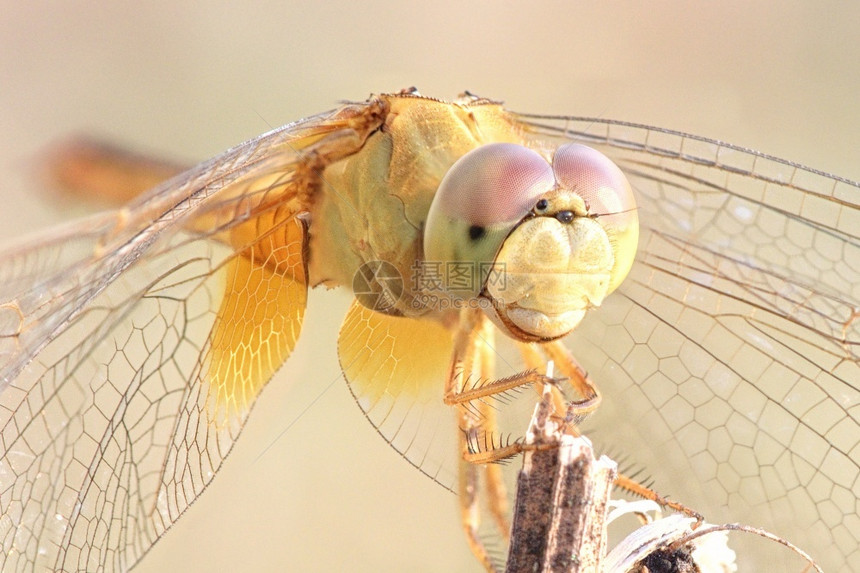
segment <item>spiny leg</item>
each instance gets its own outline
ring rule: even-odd
[[[547,359],[544,353],[540,352],[539,347],[541,345],[534,343],[518,343],[519,350],[526,366],[530,371],[539,372],[543,372],[547,371],[548,365]],[[553,386],[551,390],[552,405],[554,413],[559,416],[567,412],[568,402],[562,392],[557,386]],[[543,399],[544,385],[537,382],[534,386],[536,392],[536,396]]]
[[[699,513],[692,509],[680,503],[659,495],[655,491],[639,482],[635,479],[620,473],[616,478],[613,484],[635,495],[654,502],[663,507],[668,508],[696,519],[697,523],[693,526],[693,530],[697,527],[704,521],[704,517]]]
[[[460,466],[460,505],[463,524],[471,550],[489,571],[494,567],[479,533],[482,496],[498,529],[507,541],[509,535],[508,502],[501,467],[495,463],[524,451],[529,447],[518,441],[507,445],[495,443],[492,437],[498,434],[497,412],[494,403],[495,397],[531,384],[540,392],[546,384],[552,386],[552,400],[555,416],[568,423],[567,431],[575,433],[575,424],[596,407],[600,400],[599,394],[585,372],[559,342],[542,345],[519,345],[529,370],[503,379],[494,379],[494,355],[492,326],[479,310],[470,309],[461,311],[460,323],[456,332],[454,354],[445,388],[445,404],[459,406],[460,444],[462,459]],[[569,379],[574,390],[582,399],[570,402],[557,385],[561,380],[539,373],[545,370],[549,361],[555,363],[558,370]],[[485,485],[486,491],[482,493],[480,485]],[[485,443],[481,444],[480,435],[484,436]]]
[[[493,442],[493,436],[497,435],[498,426],[495,396],[528,385],[540,386],[557,382],[534,371],[525,372],[494,381],[495,351],[493,344],[493,327],[480,311],[464,310],[460,316],[460,322],[455,337],[454,355],[445,388],[445,403],[458,406],[458,422],[461,430],[460,437],[461,456],[459,485],[461,516],[470,549],[488,570],[493,570],[494,566],[480,533],[482,501],[505,542],[510,536],[507,495],[501,465],[491,463],[503,460],[523,451],[524,445],[518,442],[504,446]],[[480,436],[489,437],[489,443],[479,444]]]
[[[524,446],[518,442],[506,445],[495,443],[494,438],[497,427],[495,420],[495,411],[492,407],[490,400],[506,392],[530,385],[539,386],[545,384],[555,385],[560,381],[531,370],[518,373],[505,378],[492,380],[492,372],[487,372],[490,376],[486,377],[481,373],[479,360],[472,359],[467,361],[459,357],[469,355],[477,357],[480,353],[480,346],[485,344],[486,338],[477,337],[477,331],[482,328],[479,322],[468,325],[474,330],[455,337],[455,355],[446,384],[444,403],[449,405],[458,406],[461,413],[461,429],[467,438],[466,443],[465,459],[470,462],[481,464],[502,461],[524,451]],[[467,347],[472,352],[466,353]],[[461,339],[465,344],[460,346]],[[561,407],[560,412],[566,411]],[[480,436],[484,437],[483,444]]]
[[[601,396],[596,386],[565,346],[559,341],[539,345],[520,343],[519,347],[525,363],[529,370],[504,379],[494,380],[492,334],[489,324],[479,315],[466,316],[464,311],[455,346],[455,359],[446,389],[445,403],[460,405],[461,439],[461,509],[471,549],[488,571],[496,570],[478,533],[480,522],[480,464],[484,464],[488,506],[498,527],[508,539],[507,499],[499,465],[491,463],[525,451],[528,447],[518,442],[501,448],[491,442],[481,448],[476,433],[480,427],[486,434],[493,434],[497,429],[496,412],[487,398],[526,385],[533,385],[540,392],[546,383],[551,386],[551,405],[556,417],[565,423],[564,431],[577,436],[577,425],[600,405]],[[701,515],[687,507],[664,497],[630,477],[619,474],[614,484],[634,494],[702,521]],[[581,398],[571,401],[567,400],[558,385],[559,380],[537,373],[545,370],[550,361]]]
[[[469,389],[465,389],[465,376],[461,382],[458,390],[455,384],[449,385],[444,398],[446,404],[457,405],[464,405],[531,384],[540,392],[543,384],[555,384],[554,397],[554,404],[557,414],[565,416],[570,424],[575,426],[598,407],[602,398],[596,386],[560,340],[549,343],[538,345],[547,358],[542,358],[532,344],[521,343],[519,346],[528,370],[503,379],[492,380],[492,376],[481,378],[481,383]],[[555,383],[561,381],[540,373],[546,369],[548,360],[552,361],[555,367],[572,386],[581,398],[570,402],[565,399]],[[494,459],[504,458],[504,454]],[[473,461],[492,461],[477,459]],[[477,343],[473,337],[472,344]]]
[[[486,341],[491,340],[490,336],[479,334],[485,330],[490,331],[490,326],[481,315],[477,315],[472,311],[464,311],[463,316],[475,317],[473,319],[461,320],[455,340],[455,354],[449,374],[443,399],[445,404],[461,406],[465,409],[472,409],[475,416],[479,416],[480,412],[472,405],[482,403],[485,398],[489,398],[530,384],[539,387],[543,384],[552,384],[558,381],[540,373],[535,369],[521,372],[505,378],[493,379],[492,372],[487,376],[475,367],[476,361],[467,362],[461,359],[467,347],[473,349],[479,345],[487,345]],[[542,360],[541,367],[546,363]],[[492,348],[486,349],[492,353]]]
[[[601,402],[602,398],[596,386],[587,373],[579,364],[565,345],[560,341],[554,341],[541,346],[548,358],[554,362],[555,366],[566,378],[581,398],[568,404],[565,420],[572,433],[578,433],[576,428],[588,415],[596,410]]]
[[[504,484],[502,468],[499,464],[486,464],[485,469],[485,478],[487,490],[487,501],[488,509],[506,543],[510,541],[510,521],[508,517],[509,511],[507,496],[507,489]],[[492,379],[495,373],[495,349],[493,345],[494,330],[489,322],[484,319],[482,330],[477,341],[480,348],[481,368],[481,378],[485,380]],[[480,401],[479,406],[485,425],[485,430],[493,434],[497,433],[498,424],[497,412],[490,403]]]
[[[459,465],[459,500],[462,522],[470,550],[488,571],[495,571],[495,567],[479,532],[480,522],[480,498],[479,473],[482,467],[467,460],[471,448],[469,441],[477,430],[480,413],[474,409],[463,407],[457,409],[458,414],[460,458]],[[476,343],[482,323],[480,315],[464,310],[460,317],[460,324],[455,337],[454,355],[445,388],[446,404],[448,395],[457,395],[462,392],[467,381],[471,379],[475,372],[480,372],[480,352]]]

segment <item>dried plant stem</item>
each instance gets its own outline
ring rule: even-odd
[[[507,573],[562,572],[595,572],[600,570],[602,559],[606,552],[606,524],[607,506],[613,482],[617,474],[617,465],[604,456],[596,460],[590,442],[585,438],[563,434],[549,418],[551,394],[547,385],[543,399],[536,409],[526,440],[523,469],[519,473],[510,547],[506,569]]]

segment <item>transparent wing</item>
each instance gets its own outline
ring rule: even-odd
[[[125,570],[135,563],[207,486],[235,441],[259,391],[290,353],[298,336],[306,299],[306,226],[302,196],[315,172],[306,168],[307,158],[351,154],[359,143],[345,122],[363,111],[361,105],[348,107],[293,124],[246,143],[170,181],[116,214],[97,216],[6,253],[0,260],[3,289],[0,301],[0,458],[0,567],[3,571],[50,570]]]
[[[213,214],[220,209],[228,216],[230,208],[242,207],[237,182],[254,170],[276,174],[282,161],[288,174],[302,148],[291,149],[304,138],[318,137],[315,128],[324,123],[323,115],[289,125],[241,145],[166,182],[118,212],[102,214],[66,225],[49,236],[37,236],[0,254],[0,346],[0,391],[62,325],[115,276],[140,257],[155,240],[180,228],[208,201]],[[222,207],[218,206],[217,194],[230,196]]]
[[[623,168],[636,192],[642,233],[637,261],[624,285],[574,331],[568,343],[606,396],[587,431],[601,445],[652,475],[655,489],[701,510],[711,520],[724,519],[764,526],[807,549],[827,570],[839,571],[860,560],[860,365],[860,188],[857,184],[720,142],[642,126],[602,120],[522,116],[535,137],[580,141],[601,149]]]

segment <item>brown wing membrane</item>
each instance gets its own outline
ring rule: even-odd
[[[703,511],[708,519],[740,521],[767,528],[804,547],[827,570],[839,571],[860,560],[858,488],[860,435],[860,320],[860,188],[857,184],[717,142],[640,126],[595,120],[529,118],[540,137],[579,141],[599,147],[626,172],[637,195],[642,233],[637,261],[619,292],[587,317],[568,339],[571,349],[606,395],[587,434],[653,476],[656,489]],[[773,563],[758,563],[754,568],[782,569]],[[751,555],[738,550],[740,564]]]
[[[0,263],[25,290],[5,290],[1,309],[20,320],[0,330],[0,340],[10,352],[0,358],[0,432],[0,566],[4,571],[47,570],[128,570],[207,487],[232,446],[261,388],[289,355],[299,335],[306,298],[307,228],[302,216],[314,186],[306,157],[342,156],[357,150],[367,133],[355,133],[351,120],[367,106],[355,105],[283,128],[236,148],[161,186],[118,214],[90,219],[100,224],[69,250],[63,244],[86,227],[82,224],[9,253]]]

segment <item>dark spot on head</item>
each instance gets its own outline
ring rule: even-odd
[[[478,225],[473,225],[469,227],[469,236],[471,240],[475,241],[480,239],[485,236],[487,230],[483,227]]]
[[[541,199],[537,202],[535,207],[537,211],[542,211],[547,209],[549,204],[547,199],[543,198],[544,199]]]
[[[569,210],[565,210],[557,213],[555,216],[557,220],[565,224],[568,224],[572,222],[574,218],[574,212]]]

